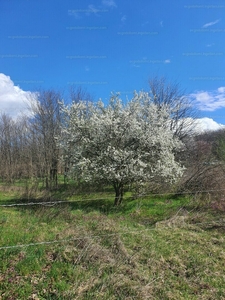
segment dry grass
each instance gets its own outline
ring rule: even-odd
[[[223,299],[222,296],[225,291],[225,254],[224,250],[225,240],[219,232],[207,232],[196,225],[180,222],[180,217],[176,217],[171,228],[170,220],[153,229],[132,229],[124,233],[116,222],[105,217],[98,216],[99,226],[97,224],[94,230],[90,227],[94,217],[85,215],[85,221],[88,226],[71,222],[69,226],[58,232],[57,239],[75,239],[73,241],[63,244],[45,247],[42,250],[42,255],[38,259],[33,248],[27,248],[11,254],[6,252],[8,259],[8,264],[1,276],[2,292],[2,299],[146,299]],[[29,256],[36,260],[32,262],[33,268],[30,264]],[[18,291],[24,288],[24,296]],[[103,230],[104,221],[106,225],[106,231]],[[192,221],[187,217],[186,222]],[[113,225],[108,231],[109,224]]]
[[[38,300],[49,299],[76,299],[80,300],[93,299],[128,299],[155,299],[185,299],[198,300],[225,299],[225,219],[222,214],[216,214],[204,209],[199,210],[193,209],[193,203],[179,206],[183,199],[149,199],[143,202],[137,201],[129,202],[119,209],[104,213],[99,209],[94,207],[90,210],[70,206],[25,208],[18,210],[11,208],[3,208],[0,213],[1,226],[0,247],[8,245],[25,244],[47,241],[58,241],[50,244],[8,249],[0,249],[0,300],[33,299]]]

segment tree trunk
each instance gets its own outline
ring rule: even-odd
[[[120,183],[116,182],[113,184],[115,191],[115,197],[114,206],[118,206],[122,203],[123,197],[123,183],[119,182]]]

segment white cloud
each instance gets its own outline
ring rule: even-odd
[[[117,6],[114,0],[102,0],[102,4],[109,7],[117,7]]]
[[[69,10],[68,13],[69,16],[72,16],[76,18],[74,19],[81,19],[81,17],[79,13],[74,10]]]
[[[102,5],[94,6],[96,5],[90,4],[88,5],[87,9],[86,9],[68,10],[68,14],[71,16],[73,16],[77,19],[81,19],[82,17],[82,13],[85,13],[86,16],[92,16],[94,15],[98,17],[99,15],[100,17],[100,13],[107,12],[109,11],[108,8],[112,8],[117,7],[117,6],[114,0],[102,0]]]
[[[194,119],[189,117],[190,118],[185,118],[185,121],[183,118],[183,120],[190,130],[194,133],[203,133],[209,131],[215,131],[220,129],[225,128],[225,125],[223,124],[218,123],[211,118],[206,117]]]
[[[92,14],[99,15],[97,14],[101,11],[99,9],[94,6],[95,5],[90,4],[89,6],[88,4],[88,9],[86,15],[90,16],[88,15]]]
[[[218,92],[221,93],[225,93],[225,87],[220,87],[219,89],[218,87]]]
[[[20,114],[23,113],[27,114],[28,112],[28,101],[35,98],[35,93],[34,93],[27,91],[23,91],[19,86],[15,86],[13,82],[10,78],[10,77],[2,73],[0,73],[0,111],[1,113],[5,113],[11,116],[12,117],[16,117]]]
[[[225,128],[225,125],[221,124],[218,123],[211,118],[203,117],[205,118],[201,118],[197,119],[195,124],[194,131],[201,133],[207,131],[213,131],[218,130],[224,128]]]
[[[219,22],[220,22],[219,18],[218,20],[204,24],[202,27],[202,28],[206,28],[213,25],[218,23]]]
[[[189,96],[196,104],[198,108],[199,109],[203,111],[214,111],[218,109],[223,108],[225,107],[225,87],[220,87],[216,90],[211,92],[205,91],[198,91],[195,93],[190,94]]]
[[[166,64],[171,63],[171,60],[170,59],[166,59],[164,62],[164,63],[168,63]]]
[[[211,47],[215,44],[213,43],[211,44],[207,44],[206,47]]]
[[[121,19],[122,22],[125,22],[127,19],[126,15],[123,15]]]

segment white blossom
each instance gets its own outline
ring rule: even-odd
[[[174,136],[168,125],[170,119],[167,106],[163,106],[159,109],[151,100],[148,93],[140,92],[141,93],[134,92],[133,99],[125,105],[117,96],[112,96],[107,106],[100,100],[96,104],[89,102],[84,102],[74,103],[69,107],[64,106],[63,109],[67,121],[64,128],[61,145],[65,152],[70,165],[74,166],[69,170],[86,181],[102,181],[114,184],[125,184],[133,182],[145,182],[152,179],[155,176],[160,176],[167,181],[173,182],[182,175],[183,169],[175,159],[174,155],[174,151],[181,147],[182,143]]]

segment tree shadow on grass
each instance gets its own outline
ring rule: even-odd
[[[178,206],[185,206],[184,202],[180,200],[181,196],[162,196],[156,195],[144,196],[140,198],[134,199],[131,192],[127,189],[124,195],[124,199],[121,205],[117,206],[114,206],[114,189],[110,186],[97,186],[81,183],[80,185],[76,184],[61,184],[56,190],[42,190],[38,198],[25,195],[17,199],[6,199],[5,204],[9,205],[15,204],[15,208],[17,208],[21,211],[30,211],[45,216],[48,220],[60,215],[63,211],[66,217],[70,218],[69,214],[74,215],[78,210],[85,214],[93,213],[94,212],[106,215],[114,215],[120,217],[124,217],[139,223],[152,225],[157,221],[162,219],[168,216],[179,208]]]

